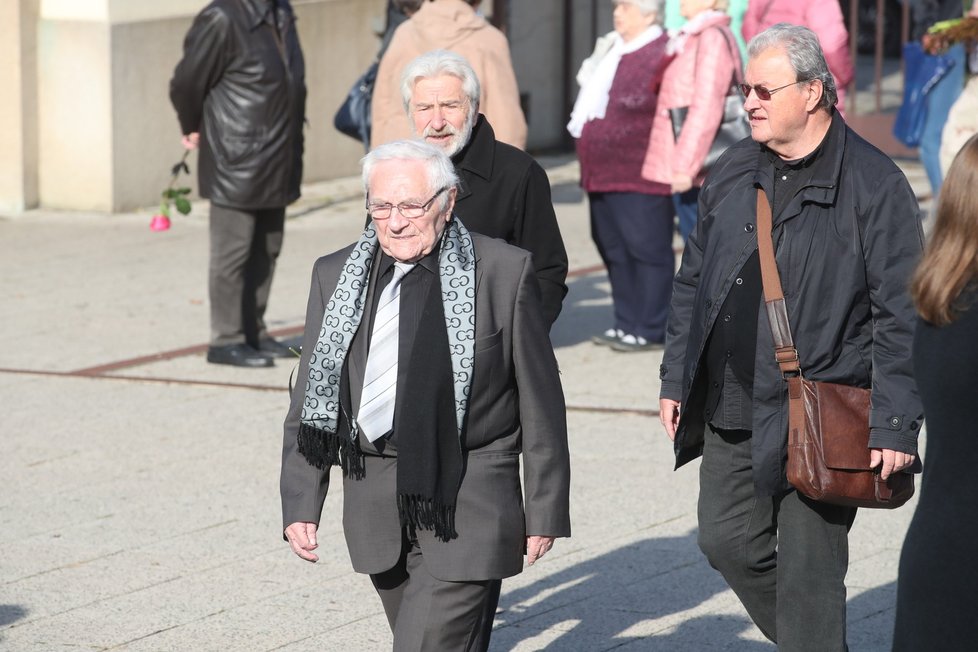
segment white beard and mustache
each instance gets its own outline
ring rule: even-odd
[[[451,123],[446,122],[443,128],[439,130],[434,129],[430,127],[426,127],[420,135],[426,141],[431,137],[444,136],[449,135],[453,137],[445,144],[440,145],[449,157],[453,156],[464,148],[469,141],[476,121],[477,111],[470,111],[465,121],[460,129],[456,129]]]

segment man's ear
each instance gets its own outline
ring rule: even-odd
[[[806,102],[806,110],[810,113],[816,110],[824,93],[824,85],[821,79],[815,79],[808,82],[808,98]]]
[[[457,192],[457,186],[452,186],[448,191],[448,199],[445,208],[445,219],[448,223],[451,219],[452,213],[455,203]]]

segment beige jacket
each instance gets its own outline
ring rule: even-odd
[[[424,3],[420,9],[397,29],[381,61],[372,101],[372,147],[394,140],[413,137],[413,130],[405,111],[400,89],[400,77],[406,65],[419,55],[435,49],[446,49],[464,56],[476,72],[481,84],[480,112],[484,114],[493,127],[497,139],[522,149],[526,146],[527,127],[519,100],[519,91],[512,65],[508,43],[505,36],[461,0],[439,0]]]

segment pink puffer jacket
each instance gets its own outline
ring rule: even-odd
[[[775,24],[784,22],[807,27],[815,33],[819,40],[830,71],[835,78],[837,87],[843,89],[854,79],[854,69],[849,50],[849,37],[838,0],[750,0],[741,29],[744,40],[748,41],[762,31]]]
[[[701,186],[704,177],[700,171],[722,119],[725,97],[739,74],[740,59],[735,40],[729,29],[730,16],[718,15],[702,23],[699,30],[689,35],[682,50],[669,65],[664,74],[642,173],[643,179],[671,185],[674,175],[683,175],[692,178],[695,186]],[[689,107],[678,142],[674,137],[669,108]]]

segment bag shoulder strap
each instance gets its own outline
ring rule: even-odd
[[[723,36],[734,62],[733,77],[728,91],[728,95],[734,95],[739,93],[739,84],[742,80],[742,64],[739,51],[735,44],[731,43],[730,37],[725,29],[719,26],[714,26],[708,29],[717,29]],[[694,69],[699,71],[699,58],[701,42],[699,38],[697,38]]]
[[[775,358],[784,377],[800,375],[800,364],[797,351],[794,345],[788,319],[782,286],[774,254],[772,227],[773,218],[769,201],[763,188],[757,188],[757,227],[758,249],[766,310],[772,330],[775,352]]]
[[[721,26],[717,25],[713,27],[720,32],[726,41],[728,49],[731,55],[734,65],[733,79],[730,87],[734,87],[743,80],[742,62],[740,54],[739,48],[735,43],[731,41],[731,37],[727,30]]]

